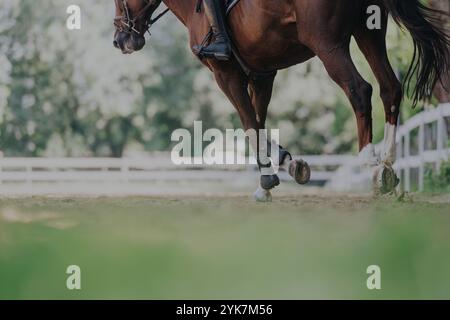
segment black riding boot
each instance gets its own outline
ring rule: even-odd
[[[227,33],[225,21],[225,13],[220,2],[221,0],[203,0],[205,13],[211,25],[214,37],[214,41],[209,45],[205,47],[200,50],[199,55],[209,58],[215,58],[218,60],[229,60],[231,53],[231,48]]]

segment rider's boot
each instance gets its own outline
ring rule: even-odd
[[[231,55],[231,48],[229,39],[227,34],[226,25],[225,18],[226,20],[224,9],[223,11],[220,2],[222,0],[204,0],[205,13],[211,25],[212,31],[213,31],[214,41],[209,45],[200,49],[199,55],[208,58],[215,58],[218,60],[229,60]]]

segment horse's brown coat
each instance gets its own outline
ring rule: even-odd
[[[388,19],[388,8],[393,10],[401,6],[411,17],[399,16],[397,11],[396,21],[404,22],[413,35],[422,38],[417,41],[419,48],[424,50],[431,70],[419,70],[419,74],[422,78],[422,87],[427,83],[435,81],[440,77],[431,73],[448,70],[448,56],[442,52],[448,42],[448,38],[443,38],[432,26],[427,18],[431,11],[422,10],[417,0],[406,1],[400,5],[401,0],[241,0],[230,14],[229,23],[232,35],[240,54],[248,66],[255,71],[269,71],[283,69],[306,61],[315,56],[319,57],[324,64],[331,78],[344,90],[352,105],[356,115],[360,150],[372,142],[372,107],[371,103],[372,87],[362,78],[351,59],[349,48],[351,37],[354,36],[359,46],[366,57],[381,87],[381,97],[385,106],[386,122],[395,125],[398,119],[402,97],[402,87],[391,66],[387,54],[385,38]],[[237,109],[245,129],[264,128],[275,76],[257,79],[248,79],[236,61],[220,62],[213,60],[202,60],[212,70],[219,86]],[[195,11],[198,0],[162,0],[189,30],[190,42],[191,47],[202,42],[210,27],[204,15]],[[382,10],[382,30],[368,30],[366,26],[366,10],[369,5],[378,5]],[[138,12],[143,6],[143,0],[128,0],[130,8],[133,12]],[[416,24],[427,30],[427,34],[415,28]],[[438,47],[435,51],[429,50],[430,44]],[[439,70],[439,62],[445,70]],[[435,61],[440,57],[443,61]]]

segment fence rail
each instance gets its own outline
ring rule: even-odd
[[[104,182],[141,182],[191,180],[198,181],[233,181],[237,179],[251,179],[256,177],[255,173],[257,169],[255,165],[186,165],[176,166],[170,159],[170,153],[157,153],[147,157],[137,158],[0,158],[0,184],[17,183],[25,183],[29,185],[42,182],[91,182],[95,181]],[[444,104],[433,109],[424,111],[408,120],[405,124],[399,127],[397,138],[397,150],[398,160],[394,168],[400,173],[404,189],[409,192],[413,183],[411,170],[418,169],[418,189],[423,191],[424,185],[425,168],[429,164],[433,164],[437,170],[443,161],[448,161],[450,153],[448,142],[448,117],[450,117],[450,104]],[[358,166],[357,157],[350,155],[328,155],[310,156],[295,156],[309,162],[312,169],[311,181],[323,183],[331,181],[339,168]],[[350,177],[351,171],[345,171],[345,177],[341,174],[340,179],[360,182],[370,176],[358,169],[355,173],[355,177]],[[279,177],[283,180],[290,180],[286,172],[281,172]],[[416,151],[412,147],[414,130],[416,142]],[[378,144],[377,149],[381,148],[383,144]],[[246,163],[255,163],[247,159]]]
[[[442,163],[449,160],[450,150],[448,143],[448,131],[449,127],[447,118],[450,117],[450,103],[442,104],[435,108],[421,112],[405,122],[398,130],[397,139],[397,153],[398,159],[395,165],[395,169],[400,173],[404,191],[411,191],[412,185],[412,169],[418,169],[418,191],[424,191],[425,169],[428,164],[433,164],[436,171],[439,170]],[[416,138],[417,150],[414,155],[411,147],[413,140],[412,133],[416,130]],[[434,128],[429,126],[434,124]],[[429,146],[434,144],[434,148]]]
[[[161,153],[156,155],[143,158],[4,158],[0,159],[0,183],[13,182],[25,182],[29,183],[40,182],[63,182],[92,181],[124,181],[128,182],[141,181],[170,181],[183,179],[196,180],[225,180],[236,179],[236,175],[226,173],[239,172],[242,179],[244,173],[253,174],[257,166],[239,165],[177,165],[173,164],[168,153]],[[338,155],[326,155],[322,156],[295,156],[307,161],[313,169],[312,180],[317,182],[329,180],[332,176],[335,168],[354,160],[354,156]],[[247,160],[246,164],[254,161]],[[287,178],[285,173],[282,178]]]

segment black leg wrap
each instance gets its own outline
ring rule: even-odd
[[[280,181],[277,175],[262,175],[260,179],[260,184],[262,188],[266,190],[270,190],[274,188],[280,184]]]

